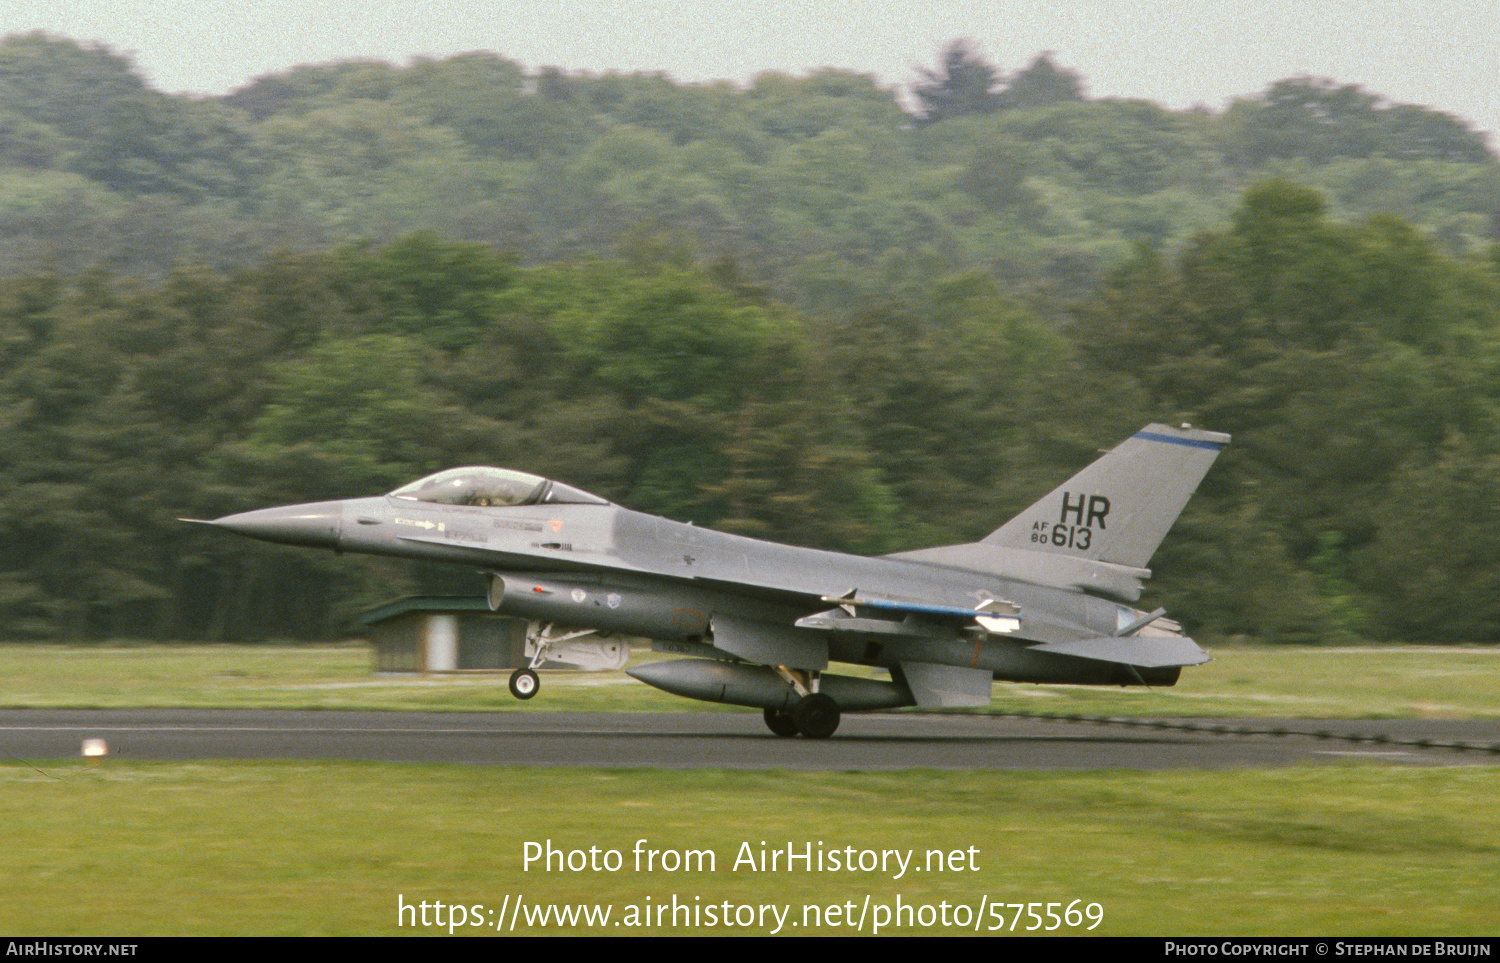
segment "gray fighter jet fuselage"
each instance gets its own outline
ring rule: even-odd
[[[520,472],[475,466],[437,473],[383,496],[265,509],[222,518],[208,524],[269,541],[474,566],[488,574],[490,608],[531,621],[532,664],[511,676],[511,692],[530,698],[550,640],[592,633],[638,636],[689,659],[647,663],[629,671],[635,678],[678,695],[764,709],[767,724],[779,735],[828,736],[843,712],[918,704],[925,708],[988,704],[992,680],[1171,686],[1183,667],[1208,658],[1161,610],[1147,613],[1123,603],[1139,598],[1144,566],[1229,437],[1199,430],[1151,424],[980,542],[871,557],[777,544],[635,512],[567,485]],[[890,681],[828,674],[830,661],[889,669]]]

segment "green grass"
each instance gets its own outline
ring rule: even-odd
[[[541,695],[522,704],[508,696],[504,674],[466,674],[454,676],[375,676],[367,649],[360,645],[314,647],[163,645],[92,647],[0,644],[0,707],[228,707],[496,711],[700,711],[714,708],[661,693],[617,673],[545,672]],[[1500,715],[1500,648],[1445,649],[1404,647],[1348,649],[1236,647],[1214,650],[1212,663],[1187,669],[1176,687],[1154,689],[996,684],[993,710],[1146,716],[1467,717]],[[857,667],[836,667],[836,672],[869,673]]]
[[[397,898],[498,908],[507,894],[536,903],[608,903],[617,915],[648,901],[793,905],[856,902],[917,905],[1085,901],[1102,905],[1105,921],[1093,932],[1111,935],[1493,935],[1500,860],[1500,770],[1337,767],[1225,773],[778,773],[566,770],[333,763],[138,764],[111,762],[0,766],[0,820],[7,841],[0,869],[0,931],[9,935],[298,934],[386,934],[434,931],[397,926]],[[975,850],[974,869],[916,873],[897,880],[879,872],[756,872],[732,866],[742,842],[758,850],[763,841],[773,847],[823,842],[825,849]],[[523,843],[548,840],[559,849],[620,850],[622,871],[547,872],[522,869]],[[635,872],[631,852],[638,838],[654,849],[709,849],[718,857],[715,872]]]

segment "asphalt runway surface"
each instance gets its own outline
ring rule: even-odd
[[[1266,767],[1359,760],[1398,765],[1500,765],[1500,720],[1314,720],[1276,719],[1161,720],[1161,724],[1195,728],[1153,728],[1149,720],[1104,723],[1021,717],[900,713],[846,715],[836,735],[825,741],[775,737],[764,726],[759,713],[585,713],[518,711],[485,714],[252,710],[0,710],[0,759],[35,762],[78,757],[85,739],[105,739],[111,758],[135,760],[328,759],[528,766],[838,770],[953,769],[1068,770]]]

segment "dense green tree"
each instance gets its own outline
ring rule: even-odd
[[[1084,86],[1082,76],[1075,71],[1058,67],[1053,60],[1052,51],[1046,51],[1034,58],[1028,66],[1010,77],[999,99],[999,107],[1004,108],[1029,109],[1050,106],[1058,103],[1084,100]]]
[[[427,123],[456,133],[464,142],[482,152],[503,157],[535,158],[545,153],[571,154],[579,150],[594,131],[586,118],[570,100],[535,96],[525,90],[528,80],[520,65],[492,54],[472,52],[439,61],[421,60],[402,77],[392,102],[402,109],[412,111]]]
[[[54,127],[37,121],[22,113],[7,107],[0,107],[0,164],[35,170],[49,168],[58,163],[68,146],[67,139]]]
[[[468,347],[481,338],[493,321],[493,298],[513,282],[516,271],[514,259],[481,245],[443,242],[429,232],[406,237],[382,248],[355,246],[341,253],[338,262],[345,271],[340,283],[342,297],[363,315],[374,315],[376,331],[398,334],[449,351]]]
[[[1036,375],[1056,367],[1066,350],[1055,334],[1014,305],[983,274],[929,280],[921,300],[903,304],[877,303],[822,332],[851,404],[850,417],[861,426],[864,442],[901,512],[898,548],[913,548],[980,538],[1043,492],[1030,490],[1029,462],[1022,439],[1028,417],[1034,410],[1030,393]]]
[[[1058,172],[1089,188],[1101,188],[1113,194],[1142,194],[1158,191],[1174,183],[1197,180],[1195,166],[1203,148],[1195,127],[1180,116],[1147,102],[1111,100],[1088,103],[1067,101],[1045,109],[1007,112],[998,118],[998,129],[1014,140],[1033,145],[1032,150],[1050,159]]]
[[[882,88],[868,75],[823,68],[804,78],[793,78],[776,72],[757,75],[748,91],[745,107],[748,118],[770,137],[793,141],[818,135],[832,128],[855,128],[865,132],[886,133],[908,120],[890,89]],[[743,138],[743,132],[731,136]]]
[[[1037,190],[1027,183],[1037,161],[1024,143],[994,131],[975,142],[970,160],[959,173],[958,185],[987,211],[994,213],[1010,212],[1027,222],[1037,221],[1045,215]]]
[[[1001,88],[1005,80],[1000,70],[985,60],[970,41],[962,39],[953,42],[943,51],[941,67],[935,71],[919,68],[923,81],[913,86],[912,91],[919,104],[918,117],[920,123],[932,124],[957,116],[992,113],[1001,107]]]
[[[1270,171],[1331,194],[1339,218],[1388,213],[1413,222],[1458,254],[1483,249],[1500,205],[1500,168],[1462,125],[1434,111],[1401,106],[1332,82],[1290,80],[1220,116],[1206,110],[1169,111],[1147,103],[1083,100],[1081,79],[1045,53],[1008,79],[963,41],[947,48],[942,71],[926,71],[915,87],[946,105],[912,123],[893,90],[858,72],[822,69],[802,78],[764,73],[743,89],[729,83],[683,84],[661,74],[588,75],[553,67],[535,71],[490,53],[420,60],[404,68],[365,60],[306,67],[260,78],[227,97],[197,100],[150,91],[126,57],[36,34],[3,41],[0,86],[0,274],[51,266],[70,271],[104,263],[137,276],[164,276],[178,263],[201,262],[228,269],[283,246],[314,249],[362,239],[389,240],[420,230],[523,252],[530,261],[607,255],[634,232],[676,233],[706,260],[729,256],[788,300],[815,301],[795,280],[846,264],[852,291],[897,293],[903,275],[984,269],[1027,292],[1045,314],[1064,292],[1087,293],[1139,243],[1178,248],[1198,233],[1223,227],[1241,182]],[[658,137],[657,149],[629,159],[620,142]]]
[[[1256,165],[1273,158],[1301,157],[1320,163],[1339,157],[1368,157],[1377,153],[1392,157],[1487,163],[1493,160],[1481,136],[1455,117],[1426,107],[1404,104],[1388,105],[1382,98],[1355,85],[1341,84],[1329,79],[1299,77],[1275,81],[1260,98],[1234,101],[1228,119],[1227,150],[1244,164]]]
[[[134,102],[147,95],[147,89],[128,59],[102,46],[88,46],[38,33],[12,35],[0,40],[0,109],[26,117],[78,143],[90,140],[96,131],[107,127],[120,102]]]
[[[1400,639],[1464,643],[1493,640],[1500,635],[1500,568],[1494,564],[1494,547],[1500,539],[1500,460],[1489,438],[1479,444],[1457,433],[1449,437],[1433,461],[1400,474],[1387,491],[1378,534],[1358,561],[1379,591],[1370,593],[1382,635]]]
[[[370,61],[346,61],[330,65],[298,66],[285,73],[259,77],[221,99],[225,106],[245,113],[257,123],[282,114],[298,116],[350,100],[387,100],[392,97],[401,72],[387,64]]]

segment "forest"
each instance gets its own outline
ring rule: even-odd
[[[844,71],[758,76],[751,85],[679,83],[664,75],[592,75],[475,54],[398,66],[364,61],[296,68],[211,99],[159,94],[116,52],[42,34],[0,41],[0,633],[7,640],[337,638],[360,609],[412,591],[473,591],[473,573],[254,546],[178,522],[277,504],[374,494],[445,466],[491,463],[555,477],[637,509],[761,538],[874,554],[980,538],[1071,472],[1149,421],[1187,422],[1235,437],[1156,559],[1148,594],[1205,641],[1475,643],[1500,634],[1500,172],[1482,136],[1454,117],[1323,78],[1287,78],[1216,111],[1089,97],[1084,76],[1045,54],[1009,73],[956,40],[902,91]]]

